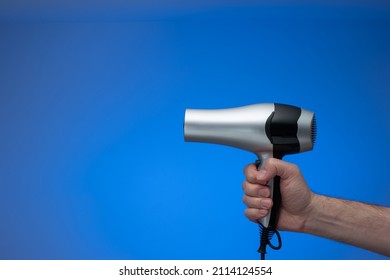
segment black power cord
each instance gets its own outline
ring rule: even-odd
[[[260,253],[261,259],[261,260],[265,260],[266,248],[268,244],[272,249],[276,250],[279,250],[282,246],[282,242],[280,234],[276,228],[274,229],[270,229],[269,227],[265,227],[261,224],[259,223],[260,242],[260,246],[258,250],[256,250]],[[276,246],[274,245],[270,242],[275,233],[278,239],[278,245]]]

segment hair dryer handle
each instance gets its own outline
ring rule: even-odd
[[[278,220],[281,203],[280,181],[280,177],[276,176],[267,183],[270,188],[271,194],[271,198],[273,201],[273,206],[269,211],[268,215],[257,221],[266,228],[272,230],[276,229],[277,224]],[[262,154],[256,162],[257,169],[260,170],[264,165],[266,160],[273,157],[273,153],[265,153],[267,154]]]

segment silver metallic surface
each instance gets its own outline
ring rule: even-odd
[[[303,109],[301,109],[301,114],[297,122],[298,127],[297,136],[300,146],[300,152],[302,152],[309,151],[313,149],[313,139],[312,135],[313,133],[312,129],[313,129],[312,125],[314,114],[313,112]]]
[[[261,160],[261,154],[265,152],[273,152],[273,146],[266,134],[265,125],[268,118],[274,110],[274,103],[263,103],[234,108],[211,110],[201,110],[187,109],[185,113],[184,130],[184,135],[185,141],[192,142],[203,142],[226,145],[249,151],[255,153]]]
[[[258,167],[258,171],[259,170],[264,166],[266,160],[273,157],[273,153],[271,152],[267,152],[269,153],[265,153],[261,154],[261,158],[258,159],[262,162],[261,163]],[[258,222],[267,228],[269,225],[271,214],[272,209],[271,208],[266,216],[258,220]],[[271,195],[270,198],[273,199],[274,181],[274,179],[273,179],[268,182],[268,187],[269,185]]]

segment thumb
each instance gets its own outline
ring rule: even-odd
[[[270,158],[268,159],[267,159],[264,165],[259,171],[257,177],[257,178],[261,180],[268,181],[272,179],[276,176],[280,176],[282,180],[287,180],[292,178],[300,174],[300,172],[297,166],[293,164],[274,158]]]

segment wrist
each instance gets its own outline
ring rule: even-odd
[[[327,203],[325,202],[326,198],[327,197],[313,193],[312,194],[311,199],[309,204],[306,209],[306,212],[304,216],[303,224],[301,230],[302,233],[311,233],[315,230],[316,224],[316,220],[320,214],[321,212],[320,208],[321,209]]]

